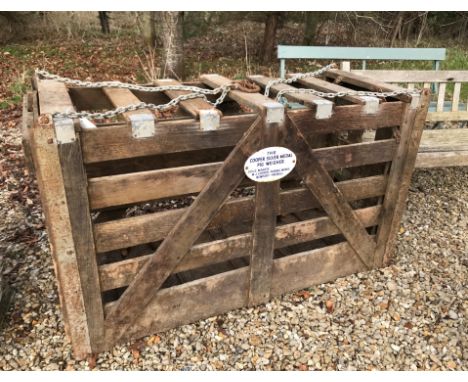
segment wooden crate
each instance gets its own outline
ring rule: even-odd
[[[27,117],[34,122],[25,126],[38,179],[57,279],[65,326],[77,358],[109,349],[116,344],[238,308],[266,302],[273,296],[388,264],[401,217],[427,111],[428,91],[414,97],[407,95],[384,99],[348,96],[330,101],[308,94],[288,94],[288,108],[275,101],[274,94],[289,85],[273,86],[271,98],[234,89],[218,110],[220,118],[206,119],[203,111],[213,107],[201,99],[184,101],[173,114],[155,116],[154,133],[136,139],[135,113],[151,120],[155,114],[149,110],[127,113],[123,118],[86,128],[53,119],[51,113],[75,110],[102,110],[143,100],[147,102],[164,103],[180,94],[174,91],[163,94],[114,89],[67,88],[63,83],[36,78]],[[244,162],[254,152],[269,146],[285,146],[297,155],[297,166],[287,177],[275,182],[255,183],[244,177]],[[330,70],[321,78],[301,79],[300,86],[333,92],[352,89],[387,91],[396,87],[338,70]],[[213,88],[231,81],[218,75],[203,75],[198,85]],[[362,143],[360,138],[367,129],[376,129],[375,140]],[[252,75],[251,80],[264,87],[269,78]]]

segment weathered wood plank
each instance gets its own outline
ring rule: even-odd
[[[282,95],[290,101],[302,103],[306,106],[314,110],[317,118],[329,118],[331,114],[333,106],[333,102],[329,100],[322,98],[312,94],[300,93],[286,93]],[[268,77],[261,75],[252,75],[247,77],[264,89],[270,81],[275,80],[275,78]],[[275,95],[279,92],[285,90],[292,90],[297,89],[292,86],[285,84],[275,84],[270,89],[271,94]]]
[[[451,167],[468,166],[468,151],[457,151],[455,152],[428,152],[418,153],[415,166],[417,168],[428,168]]]
[[[144,171],[128,174],[115,175],[89,179],[89,191],[91,206],[92,209],[96,209],[169,197],[174,197],[199,192],[220,167],[221,163],[212,163],[178,167],[168,169]]]
[[[187,100],[180,102],[180,106],[186,111],[193,117],[198,119],[200,110],[210,110],[214,108],[211,104],[200,98],[193,99]],[[155,81],[155,86],[178,86],[183,84],[175,80],[171,79],[160,79]],[[170,99],[174,99],[181,95],[188,94],[191,92],[189,91],[177,91],[173,90],[164,92]],[[220,114],[222,113],[218,111]]]
[[[80,144],[78,140],[73,142],[60,144],[58,150],[70,219],[72,234],[75,250],[75,254],[80,276],[82,290],[86,312],[88,329],[91,342],[91,347],[93,351],[102,347],[104,339],[104,317],[94,241],[87,190],[87,180],[82,160]]]
[[[337,93],[342,92],[349,92],[350,88],[346,88],[337,84],[326,81],[319,78],[311,77],[307,77],[298,80],[297,82],[302,85],[308,88],[314,89],[318,91],[325,92]],[[365,99],[361,97],[351,95],[347,95],[342,98],[354,104],[363,105],[366,103]],[[287,77],[289,78],[295,75],[293,74],[288,74]]]
[[[251,306],[266,302],[270,299],[271,279],[271,273],[273,258],[276,221],[279,209],[279,197],[280,181],[273,182],[257,182],[256,187],[254,219],[252,229],[252,241],[250,257],[250,276],[248,293],[249,297],[248,302]],[[262,141],[263,148],[277,146],[278,142],[279,134],[278,130],[283,128],[283,123],[268,123],[265,121],[263,125]]]
[[[36,80],[39,103],[39,114],[51,114],[58,112],[66,113],[75,111],[72,103],[71,103],[67,88],[63,83],[52,80]]]
[[[198,165],[185,166],[168,169],[145,171],[127,174],[115,175],[89,179],[89,195],[91,208],[95,209],[141,202],[162,198],[185,195],[199,192],[222,164],[218,162]],[[318,149],[314,151],[319,161],[329,170],[379,163],[391,160],[397,145],[394,139],[372,142],[358,143],[349,145]]]
[[[445,152],[468,151],[468,129],[436,129],[432,130],[423,130],[423,131],[419,147],[419,152]]]
[[[160,290],[144,311],[140,312],[136,321],[119,341],[125,341],[132,340],[153,333],[162,331],[241,307],[247,305],[247,295],[245,291],[248,286],[249,273],[247,267],[235,270],[166,289]],[[273,264],[272,295],[277,296],[287,292],[334,280],[339,277],[365,270],[364,266],[360,262],[353,254],[352,250],[347,243],[343,243],[274,260]],[[115,329],[110,326],[107,349],[115,345]],[[109,303],[106,311],[111,311],[116,303]]]
[[[117,88],[102,88],[103,92],[108,98],[114,107],[124,107],[129,105],[141,103],[141,102],[129,89]],[[138,109],[140,110],[130,111],[123,114],[128,121],[131,115],[148,115],[154,118],[153,114],[150,110],[144,109]]]
[[[464,111],[450,112],[444,111],[442,112],[429,112],[427,115],[426,121],[430,122],[449,121],[464,121],[468,120],[468,111]]]
[[[119,327],[119,338],[126,328],[134,322],[141,310],[145,309],[162,284],[173,271],[215,215],[230,194],[240,182],[244,176],[242,169],[245,161],[249,155],[259,147],[261,130],[259,126],[263,117],[259,117],[249,129],[221,167],[212,178],[192,204],[176,224],[151,258],[141,270],[110,312],[107,318],[109,322],[116,323]]]
[[[372,266],[375,247],[375,243],[356,216],[351,207],[342,194],[329,175],[326,168],[320,163],[311,149],[302,133],[302,128],[293,124],[289,119],[288,132],[288,139],[294,152],[295,152],[298,158],[296,167],[298,172],[303,178],[304,183],[311,191],[324,209],[346,238],[358,257],[368,268]]]
[[[430,82],[434,83],[451,82],[468,82],[468,71],[464,70],[457,71],[431,70],[352,70],[352,73],[365,76],[380,81],[387,82],[404,83],[408,82],[413,83],[419,83]]]
[[[375,114],[365,114],[366,105],[354,105],[336,106],[330,119],[316,119],[314,111],[308,110],[298,110],[288,111],[288,116],[297,124],[309,126],[308,130],[304,132],[306,135],[332,133],[343,131],[356,130],[375,129],[396,126],[400,123],[404,105],[402,102],[389,102],[385,103],[381,103]]]
[[[246,115],[226,116],[221,119],[219,128],[212,131],[204,131],[200,130],[199,122],[193,119],[166,121],[158,121],[155,136],[139,140],[135,140],[131,135],[130,129],[124,125],[111,126],[85,130],[81,132],[83,155],[85,163],[91,163],[169,153],[189,151],[228,146],[234,146],[257,117],[251,113]]]
[[[233,100],[242,105],[249,107],[258,112],[263,112],[263,105],[266,103],[274,103],[275,101],[270,98],[266,97],[259,93],[248,93],[237,90],[233,90],[228,93],[228,97]],[[203,83],[213,88],[216,88],[225,85],[229,85],[233,82],[231,80],[225,77],[221,76],[217,74],[208,74],[200,76],[200,78]]]
[[[454,85],[453,95],[452,104],[452,112],[457,112],[459,109],[459,104],[461,88],[461,84],[460,82],[456,82]]]
[[[89,335],[85,303],[83,299],[83,293],[80,277],[79,266],[76,256],[68,207],[62,173],[55,136],[54,127],[50,116],[41,116],[38,123],[32,128],[33,154],[43,208],[51,249],[54,268],[58,282],[59,295],[66,332],[70,338],[75,356],[79,358],[83,358],[93,351]]]
[[[162,240],[170,231],[181,216],[186,212],[186,208],[175,210],[171,210],[96,224],[94,230],[97,252],[104,252],[136,245]],[[337,186],[348,201],[363,199],[382,195],[386,187],[384,176],[371,177],[337,182]],[[209,224],[207,228],[216,228],[237,221],[247,221],[253,219],[254,200],[251,196],[227,201]],[[284,191],[280,193],[279,214],[284,215],[289,213],[319,207],[318,203],[308,189],[303,188]]]
[[[441,83],[439,86],[437,98],[437,104],[436,111],[439,112],[443,112],[444,110],[445,93],[446,89],[446,83]]]
[[[380,92],[405,91],[406,89],[393,85],[383,82],[375,80],[375,79],[356,74],[353,72],[344,71],[336,69],[329,69],[325,74],[326,77],[335,79],[339,78],[346,83],[360,87],[372,91],[376,92]],[[403,94],[394,97],[405,102],[410,102],[412,97],[407,94]]]
[[[34,172],[34,164],[32,156],[31,141],[31,131],[34,121],[33,108],[32,103],[36,102],[37,92],[28,92],[23,98],[22,123],[21,129],[22,137],[22,144],[25,161],[26,166],[30,172]]]
[[[400,128],[400,141],[392,163],[388,177],[388,185],[383,204],[382,217],[382,222],[379,226],[377,234],[377,244],[374,262],[374,266],[381,266],[388,263],[392,252],[394,248],[395,237],[399,227],[404,208],[409,186],[415,163],[419,145],[430,99],[430,90],[424,90],[421,94],[420,105],[413,109],[408,103]]]
[[[245,233],[210,242],[198,244],[192,247],[188,255],[175,268],[174,273],[205,266],[211,264],[248,256],[252,242],[252,233]],[[327,217],[316,218],[277,226],[272,236],[275,240],[274,247],[278,249],[341,233],[334,223]],[[99,266],[99,271],[102,290],[104,291],[129,285],[137,273],[152,255],[148,255]],[[380,205],[356,210],[356,214],[363,224],[367,227],[377,224],[380,211]]]

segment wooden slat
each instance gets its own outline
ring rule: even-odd
[[[453,71],[433,70],[352,70],[352,73],[365,76],[379,81],[388,82],[403,83],[410,82],[417,83],[430,82],[434,83],[447,82],[468,82],[468,70]]]
[[[96,256],[87,189],[87,179],[83,163],[79,141],[60,144],[58,149],[66,195],[75,250],[81,281],[81,285],[86,311],[88,329],[93,352],[101,348],[104,340],[104,318]],[[56,223],[54,218],[52,224]]]
[[[468,166],[468,151],[457,151],[455,152],[430,152],[418,153],[416,161],[416,168],[430,168],[451,167]]]
[[[403,116],[402,123],[400,127],[400,142],[388,176],[388,184],[383,205],[382,218],[382,222],[379,226],[377,237],[377,244],[374,262],[374,266],[380,266],[389,262],[391,254],[394,248],[395,238],[399,227],[405,204],[409,186],[415,163],[430,98],[430,90],[424,90],[421,94],[420,105],[412,110],[409,104]]]
[[[167,235],[181,216],[186,212],[186,208],[166,211],[101,223],[95,225],[95,239],[98,252],[104,252],[113,250],[161,240]],[[386,186],[383,175],[365,178],[343,181],[336,184],[348,201],[363,199],[383,195]],[[247,221],[253,219],[254,200],[251,196],[228,201],[209,224],[207,228],[215,228],[236,221]],[[306,188],[281,191],[280,196],[279,214],[283,215],[293,212],[319,207],[318,203]]]
[[[380,104],[376,114],[365,114],[366,105],[356,105],[336,106],[331,118],[322,120],[316,119],[315,112],[308,110],[298,110],[288,111],[288,116],[297,124],[309,126],[308,130],[303,133],[309,135],[341,132],[342,131],[356,130],[375,129],[396,126],[401,122],[401,115],[403,111],[404,103],[400,102],[388,102]]]
[[[461,88],[461,84],[460,82],[456,82],[454,85],[453,95],[452,104],[452,112],[457,112],[459,108],[459,104]]]
[[[258,304],[267,302],[270,298],[271,280],[271,272],[273,260],[276,222],[279,209],[279,198],[280,180],[273,182],[257,182],[256,187],[254,219],[252,229],[252,241],[250,257],[250,277],[248,293],[249,295],[248,304],[252,306]],[[273,147],[278,145],[279,130],[284,128],[283,124],[264,122],[262,135],[262,147]]]
[[[121,341],[138,338],[155,332],[159,332],[208,317],[245,306],[247,302],[247,295],[244,291],[248,288],[249,269],[242,268],[166,289],[160,290],[145,310],[138,314],[137,320],[122,337]],[[353,250],[345,243],[335,245],[290,256],[275,260],[273,264],[272,295],[278,296],[286,292],[330,281],[343,276],[361,271],[366,269],[353,254]],[[115,345],[116,332],[112,330],[109,334],[108,349]],[[116,303],[109,303],[106,311],[111,311]]]
[[[85,303],[83,297],[78,263],[76,258],[69,213],[58,153],[57,145],[49,142],[54,142],[55,134],[52,120],[41,117],[39,123],[35,124],[32,130],[33,148],[33,154],[38,182],[49,240],[51,245],[54,268],[58,282],[58,288],[65,329],[71,341],[75,356],[84,357],[92,351],[88,328]]]
[[[175,268],[174,273],[205,266],[211,264],[248,256],[252,241],[252,233],[246,233],[228,237],[224,239],[195,245],[190,250],[189,254]],[[278,249],[341,233],[329,217],[321,217],[287,224],[277,227],[272,235],[275,240],[274,248]],[[152,255],[147,255],[100,266],[99,270],[102,289],[103,291],[127,286]],[[363,224],[367,227],[377,224],[381,206],[375,206],[356,210],[356,214]]]
[[[291,101],[303,103],[303,104],[312,108],[317,108],[317,101],[322,102],[326,102],[331,103],[331,101],[325,99],[312,94],[290,93],[286,93],[282,96]],[[268,77],[261,75],[252,75],[247,77],[255,83],[263,88],[267,86],[270,81],[275,80],[275,78]],[[297,89],[292,86],[283,83],[274,85],[270,89],[270,94],[276,95],[279,91],[286,90],[292,90]]]
[[[84,163],[92,163],[161,154],[230,146],[234,146],[257,117],[251,113],[246,115],[226,116],[221,119],[219,128],[212,131],[201,131],[199,123],[193,119],[166,121],[158,121],[155,136],[135,141],[126,125],[120,125],[83,130],[81,135]]]
[[[335,79],[339,78],[346,83],[361,87],[371,91],[382,92],[401,91],[405,91],[405,89],[397,86],[378,81],[372,78],[366,77],[356,74],[352,72],[343,71],[335,69],[330,69],[325,74],[326,77]],[[412,96],[405,94],[399,95],[394,97],[405,102],[411,102]]]
[[[66,86],[62,83],[52,80],[37,80],[37,87],[39,103],[39,114],[51,114],[58,112],[66,113],[75,111],[73,105],[69,102],[70,98]]]
[[[296,168],[300,176],[302,176],[305,184],[311,191],[320,203],[323,208],[340,230],[363,263],[368,267],[372,266],[373,258],[375,247],[375,243],[356,216],[351,207],[333,181],[328,173],[326,168],[319,162],[314,153],[310,148],[301,132],[302,128],[293,124],[289,119],[288,139],[298,158]]]
[[[242,105],[249,107],[258,112],[262,112],[264,103],[270,103],[274,102],[271,98],[266,97],[259,93],[248,93],[236,90],[229,91],[228,97]],[[229,85],[232,81],[225,77],[221,76],[217,74],[208,74],[206,75],[202,75],[200,78],[203,83],[213,88],[225,85]]]
[[[199,119],[199,110],[210,110],[214,108],[211,104],[200,98],[196,98],[194,99],[187,100],[180,102],[180,106],[186,111],[193,117]],[[160,79],[155,81],[155,86],[178,86],[183,84],[175,80],[171,79]],[[189,91],[175,91],[173,90],[164,92],[170,99],[174,99],[181,95],[188,94],[191,92]]]
[[[162,198],[190,194],[199,192],[222,164],[218,163],[210,163],[179,167],[168,169],[145,171],[127,174],[115,175],[88,179],[88,189],[91,208],[96,209],[141,202]],[[324,165],[327,170],[379,163],[388,161],[392,158],[396,145],[395,140],[382,140],[377,142],[368,142],[328,148],[316,149],[315,152],[319,161]]]
[[[187,166],[159,170],[143,171],[127,174],[115,175],[89,179],[89,190],[91,209],[97,209],[112,206],[122,205],[169,197],[174,197],[199,192],[220,167],[221,163],[212,163]]]
[[[437,129],[433,130],[423,130],[419,150],[420,153],[425,152],[445,152],[468,151],[468,129]]]
[[[429,82],[424,82],[423,85],[423,89],[430,89],[431,87],[431,83]]]
[[[107,96],[114,107],[123,107],[134,104],[137,104],[141,102],[129,89],[115,88],[103,88],[103,93]],[[146,115],[150,115],[154,118],[153,114],[150,110],[146,109],[141,109],[139,110],[131,111],[123,114],[127,121],[131,115],[136,115],[141,114]]]
[[[308,88],[311,88],[319,91],[336,93],[341,92],[347,92],[351,89],[317,78],[311,77],[307,77],[298,80],[298,83]],[[352,103],[361,105],[365,104],[365,100],[361,97],[357,96],[348,95],[342,98]],[[288,74],[287,77],[291,77],[295,74]]]
[[[119,299],[116,305],[108,315],[108,321],[115,323],[119,326],[119,333],[118,338],[125,332],[126,328],[134,322],[141,310],[145,308],[158,291],[162,284],[174,270],[177,265],[184,257],[230,194],[240,182],[244,176],[243,169],[244,162],[251,153],[258,149],[262,116],[257,119],[217,172],[177,223],[154,254],[137,275],[134,280]]]
[[[415,88],[415,84],[413,83],[408,83],[407,89],[410,90],[414,90]]]
[[[446,89],[446,83],[441,83],[439,86],[438,95],[436,112],[443,112],[444,110],[445,93]]]
[[[426,121],[429,122],[453,121],[467,121],[468,119],[468,111],[459,111],[455,112],[446,111],[442,112],[428,112]]]

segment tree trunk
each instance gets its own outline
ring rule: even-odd
[[[306,12],[305,18],[304,29],[304,39],[303,41],[304,45],[312,45],[315,43],[316,31],[320,16],[320,12]]]
[[[394,29],[391,41],[391,47],[393,47],[395,42],[397,38],[400,40],[401,40],[401,33],[403,18],[403,13],[404,12],[400,11],[398,13],[396,25]]]
[[[110,32],[110,29],[108,12],[106,11],[98,11],[101,28],[102,33],[107,34],[111,33]]]
[[[279,20],[281,13],[279,12],[267,12],[265,23],[265,28],[264,39],[261,54],[262,63],[266,64],[270,63],[273,58],[276,41],[276,33],[278,26]]]
[[[163,74],[164,77],[171,77],[181,80],[184,76],[184,65],[183,42],[183,12],[179,11],[169,11],[165,12],[160,12],[161,36],[162,40],[164,67]]]

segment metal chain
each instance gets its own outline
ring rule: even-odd
[[[291,84],[294,82],[298,81],[300,79],[308,77],[317,77],[321,75],[330,69],[335,68],[337,64],[333,63],[313,72],[301,73],[296,74],[287,79],[277,79],[269,81],[265,89],[264,95],[269,97],[270,88],[275,85],[280,84]]]
[[[97,113],[86,112],[54,113],[52,117],[65,118],[86,118],[90,119],[111,118],[119,114],[142,109],[149,109],[161,111],[169,109],[176,106],[183,101],[196,98],[201,98],[215,107],[222,103],[231,89],[231,85],[224,85],[214,89],[206,89],[194,86],[178,85],[172,85],[152,87],[114,81],[100,81],[96,82],[76,80],[56,75],[43,70],[36,69],[36,75],[70,85],[88,88],[100,88],[104,87],[113,88],[118,88],[132,90],[138,90],[148,92],[181,91],[190,91],[191,93],[181,95],[173,99],[166,104],[158,105],[143,102],[126,106],[103,112],[95,112]],[[216,101],[212,102],[205,96],[220,94]]]
[[[276,101],[280,102],[284,94],[298,93],[305,94],[310,94],[315,95],[319,97],[326,98],[330,98],[350,96],[356,96],[379,97],[383,98],[390,97],[395,97],[399,95],[407,94],[409,95],[416,94],[420,94],[421,90],[399,90],[388,92],[357,91],[337,92],[336,93],[330,92],[326,93],[312,89],[299,88],[301,89],[285,89],[278,92],[276,97]]]
[[[105,112],[97,112],[93,113],[84,111],[80,112],[58,113],[54,113],[52,117],[65,118],[83,118],[94,119],[111,118],[120,114],[141,109],[148,109],[162,111],[170,109],[176,106],[183,101],[197,98],[201,98],[215,107],[222,103],[230,90],[235,89],[235,85],[224,85],[214,89],[206,89],[194,86],[178,85],[172,85],[152,87],[114,81],[100,81],[96,82],[76,80],[52,74],[44,70],[40,70],[36,69],[36,74],[46,79],[50,79],[71,85],[88,88],[100,88],[104,87],[137,90],[148,92],[181,91],[190,91],[190,93],[181,95],[173,99],[166,104],[158,105],[142,102],[125,106],[116,108]],[[294,88],[279,91],[276,97],[277,101],[285,103],[283,95],[292,93],[311,94],[324,98],[330,98],[352,96],[393,97],[405,94],[420,94],[420,90],[400,90],[388,92],[354,91],[352,90],[344,92],[323,92],[312,89]],[[318,77],[330,69],[336,68],[336,64],[332,63],[314,72],[300,73],[293,76],[287,79],[277,79],[269,81],[265,89],[264,95],[268,97],[271,87],[277,84],[290,84],[306,77]],[[207,99],[207,95],[215,95],[221,93],[214,103]]]
[[[415,94],[420,94],[421,90],[400,90],[389,92],[354,91],[352,90],[344,92],[323,92],[312,89],[302,88],[296,88],[292,89],[286,89],[279,91],[276,97],[276,101],[280,102],[284,94],[298,93],[315,95],[324,98],[330,98],[350,96],[368,96],[385,98],[386,97],[394,97],[400,95],[406,94],[410,95]],[[293,76],[287,79],[277,79],[269,81],[265,89],[264,95],[269,97],[270,88],[275,85],[280,84],[291,84],[303,78],[310,77],[318,77],[330,69],[336,68],[336,64],[332,63],[314,72],[300,73]]]

